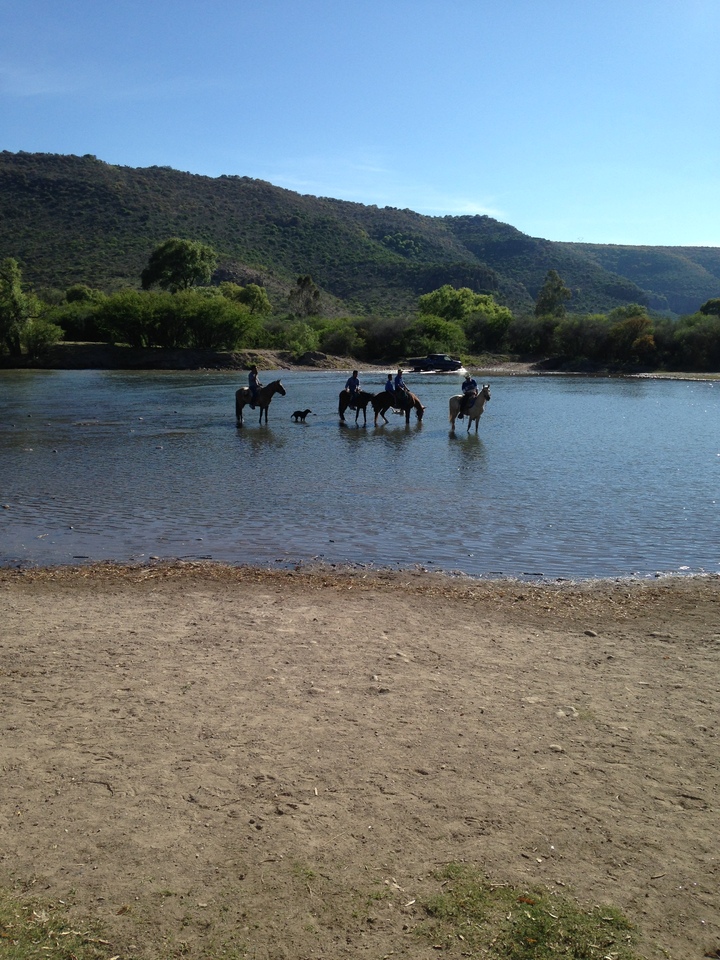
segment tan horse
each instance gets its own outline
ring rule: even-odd
[[[265,416],[265,423],[267,424],[268,407],[275,392],[285,397],[286,391],[280,380],[274,380],[266,386],[261,387],[257,392],[255,404],[260,409],[259,422],[262,425],[263,412]],[[249,387],[244,387],[236,390],[236,399],[235,403],[237,426],[239,427],[243,426],[243,407],[251,402],[251,392]]]
[[[484,410],[486,402],[490,400],[490,393],[489,384],[484,384],[472,404],[465,413],[468,422],[467,427],[468,433],[470,429],[471,421],[475,421],[475,432],[478,433],[479,420]],[[455,422],[461,407],[461,403],[463,399],[462,395],[457,395],[450,398],[449,405],[449,417],[451,425],[451,430],[455,431]]]
[[[417,396],[409,391],[405,392],[401,391],[384,391],[374,396],[372,403],[375,416],[374,421],[376,427],[378,416],[382,416],[385,423],[390,422],[385,415],[390,408],[401,410],[405,414],[406,424],[409,424],[411,410],[415,410],[418,421],[422,420],[425,408]]]

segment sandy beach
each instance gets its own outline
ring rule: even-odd
[[[0,829],[0,886],[67,905],[77,919],[98,918],[117,957],[203,956],[302,957],[431,957],[438,951],[414,934],[428,896],[437,891],[436,869],[456,860],[476,864],[496,883],[541,884],[589,904],[612,903],[637,926],[641,956],[686,960],[720,951],[720,654],[720,577],[541,585],[501,581],[476,582],[420,573],[272,571],[177,563],[138,568],[101,565],[73,569],[0,571]]]

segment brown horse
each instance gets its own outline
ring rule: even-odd
[[[255,406],[260,408],[259,423],[262,424],[263,416],[263,412],[265,417],[265,423],[267,424],[268,407],[275,392],[285,397],[286,391],[280,380],[276,380],[258,389],[255,401]],[[251,392],[248,386],[236,390],[236,399],[235,403],[237,426],[239,427],[243,426],[243,407],[251,402]]]
[[[366,415],[368,403],[373,400],[373,395],[365,391],[358,391],[355,395],[355,421],[357,424],[360,411],[362,411],[365,425],[366,423]],[[344,412],[348,409],[350,402],[350,390],[344,389],[339,393],[338,413],[341,421],[345,422]]]
[[[425,408],[417,396],[409,391],[384,391],[375,395],[371,401],[375,415],[374,423],[377,427],[377,417],[381,415],[385,423],[389,422],[385,415],[390,408],[397,409],[405,414],[406,424],[409,424],[411,410],[415,410],[418,421],[422,420]]]
[[[465,414],[468,420],[467,429],[469,433],[471,423],[474,419],[475,425],[475,432],[478,433],[479,420],[484,410],[486,402],[490,400],[490,393],[489,384],[484,384]],[[450,398],[449,405],[449,415],[451,426],[451,430],[455,431],[455,421],[458,416],[463,398],[460,394]]]

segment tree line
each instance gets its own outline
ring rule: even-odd
[[[299,276],[289,296],[290,312],[278,317],[264,288],[256,284],[211,283],[218,259],[213,249],[201,242],[172,238],[156,247],[140,277],[141,287],[107,294],[83,284],[74,284],[52,302],[44,301],[24,287],[20,267],[13,258],[0,262],[0,355],[37,360],[58,340],[103,341],[135,347],[234,350],[256,348],[287,350],[297,358],[312,350],[371,362],[393,361],[406,356],[442,352],[469,358],[489,354],[507,354],[525,359],[551,358],[556,367],[571,369],[678,369],[707,371],[720,369],[720,297],[706,301],[696,312],[676,320],[651,314],[645,306],[631,303],[604,314],[577,314],[568,309],[572,294],[556,271],[550,270],[537,297],[533,314],[515,314],[488,294],[446,284],[418,298],[414,315],[325,317],[321,292],[309,274]]]

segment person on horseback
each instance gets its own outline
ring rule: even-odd
[[[386,382],[384,388],[385,392],[394,393],[394,386],[393,381],[392,374],[388,374]]]
[[[399,368],[394,379],[395,403],[396,407],[405,411],[410,403],[410,392],[403,379],[403,370]]]
[[[360,390],[360,383],[358,375],[358,370],[353,370],[352,376],[346,381],[345,388],[349,393],[349,399],[348,406],[352,409],[356,409],[356,395]]]
[[[463,419],[464,415],[472,405],[473,401],[478,394],[478,386],[476,381],[468,372],[462,385],[462,397],[458,419]]]
[[[255,409],[257,394],[262,385],[259,379],[258,369],[256,365],[252,365],[250,371],[248,379],[251,396],[250,405],[251,409]]]

